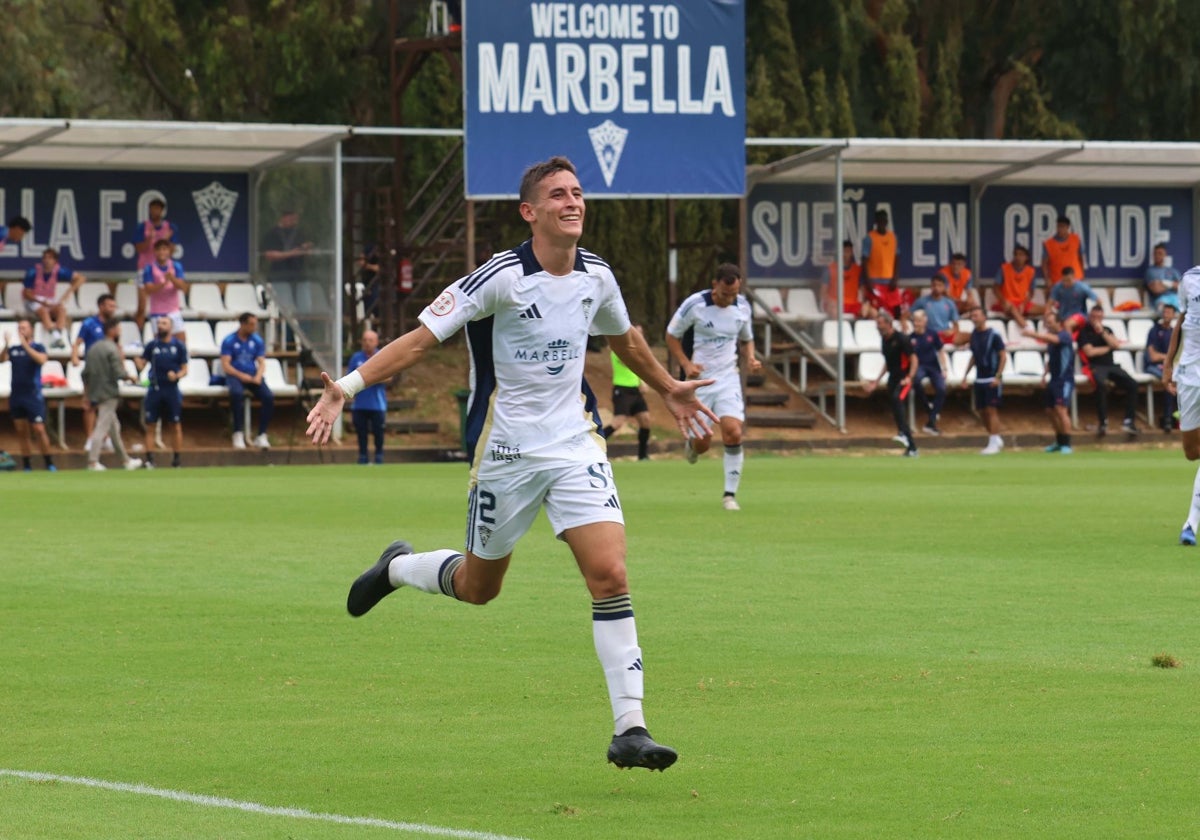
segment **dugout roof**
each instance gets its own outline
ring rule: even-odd
[[[207,170],[261,170],[327,147],[349,137],[352,130],[346,126],[266,124],[4,118],[0,120],[0,168],[95,168],[184,171]]]
[[[849,139],[799,138],[747,138],[747,146],[808,146],[805,150],[765,165],[747,167],[747,189],[762,183],[831,183],[835,176],[835,161],[840,157],[843,180],[848,183],[925,183],[989,185],[1136,186],[1191,187],[1200,185],[1200,143],[1060,141]]]

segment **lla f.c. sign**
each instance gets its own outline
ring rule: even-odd
[[[464,11],[466,194],[473,199],[515,197],[523,170],[532,163],[562,154],[573,160],[585,192],[593,197],[738,196],[744,195],[745,151],[744,0],[688,0],[674,3],[466,0]]]

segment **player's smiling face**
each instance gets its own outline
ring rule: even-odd
[[[549,240],[573,244],[582,236],[585,205],[582,189],[575,175],[565,170],[559,170],[542,180],[537,187],[537,199],[521,204],[522,217],[530,223],[534,235]]]

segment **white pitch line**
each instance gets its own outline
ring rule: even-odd
[[[525,839],[486,832],[454,829],[417,823],[400,822],[368,817],[357,817],[315,812],[297,808],[278,807],[243,801],[134,784],[107,781],[99,779],[6,769],[0,769],[0,775],[32,781],[70,784],[105,790],[149,796],[208,807],[231,809],[262,815],[317,821],[346,825],[371,827],[431,836],[458,838],[465,840],[523,840]]]

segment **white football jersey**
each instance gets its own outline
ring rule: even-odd
[[[752,310],[745,296],[738,295],[734,303],[724,307],[715,305],[711,291],[702,291],[689,296],[680,306],[668,325],[667,332],[680,340],[689,328],[694,328],[692,362],[702,366],[701,377],[719,379],[738,376],[738,347],[740,342],[752,340]]]
[[[518,247],[498,254],[474,272],[450,286],[418,316],[441,342],[466,326],[470,355],[471,375],[466,438],[474,478],[558,465],[564,461],[601,462],[607,459],[595,399],[584,377],[586,345],[589,335],[622,335],[632,327],[617,283],[609,266],[596,256],[578,247],[573,272],[563,277],[548,274],[537,261],[529,240]]]
[[[1200,266],[1196,266],[1184,273],[1179,285],[1178,293],[1182,322],[1181,348],[1177,365],[1194,365],[1200,363]]]

